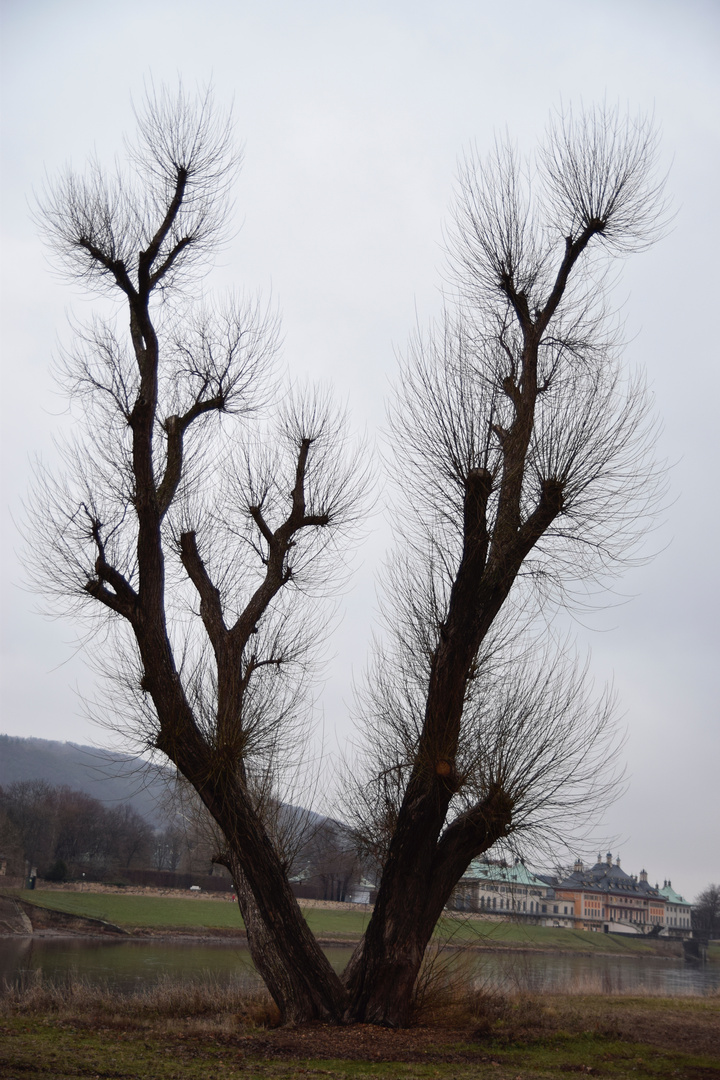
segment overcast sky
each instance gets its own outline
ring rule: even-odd
[[[720,875],[720,742],[718,734],[718,360],[718,177],[720,173],[720,6],[713,0],[602,0],[391,2],[207,0],[203,3],[126,0],[123,4],[5,0],[3,11],[2,314],[3,318],[2,453],[3,709],[0,732],[90,743],[105,736],[84,717],[75,689],[91,689],[91,677],[73,651],[73,626],[38,616],[36,599],[21,589],[15,524],[34,455],[50,459],[62,405],[48,376],[49,357],[66,334],[69,307],[88,311],[88,302],[51,275],[29,216],[32,188],[69,161],[79,167],[93,150],[108,163],[132,126],[131,94],[140,99],[144,79],[215,86],[218,102],[233,102],[246,161],[237,189],[237,233],[214,277],[217,285],[237,284],[272,294],[283,311],[284,355],[293,373],[331,379],[359,427],[374,433],[384,417],[384,397],[410,328],[438,311],[443,258],[442,234],[459,154],[474,143],[482,152],[504,128],[528,151],[559,102],[613,102],[654,113],[662,134],[662,157],[677,218],[670,236],[626,265],[618,293],[627,317],[627,363],[645,366],[664,427],[659,453],[672,462],[672,505],[651,544],[662,550],[652,564],[627,576],[622,587],[633,600],[577,628],[598,682],[614,679],[627,726],[628,790],[601,821],[629,873],[647,868],[651,881],[668,879],[689,898]],[[374,613],[373,575],[385,540],[377,523],[347,601],[322,702],[330,744],[345,738],[351,676],[361,672]]]

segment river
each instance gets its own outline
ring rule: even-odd
[[[260,983],[246,947],[239,941],[200,942],[116,941],[70,938],[30,938],[10,937],[0,939],[0,985],[16,985],[39,977],[58,985],[75,978],[93,986],[106,986],[127,994],[167,978],[255,987]],[[600,993],[649,993],[669,996],[707,994],[720,990],[720,964],[691,964],[679,959],[644,957],[588,956],[572,954],[477,950],[458,952],[450,950],[438,954],[436,965],[460,966],[474,986],[509,991]],[[329,947],[325,950],[335,969],[341,972],[350,957],[351,947]]]

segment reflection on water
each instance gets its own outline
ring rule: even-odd
[[[486,987],[505,991],[556,992],[570,992],[590,994],[647,993],[668,996],[712,993],[720,988],[720,971],[717,966],[688,965],[681,959],[560,954],[498,953],[472,958],[469,973],[476,987]]]
[[[177,939],[173,942],[60,939],[0,938],[0,981],[13,986],[39,974],[56,985],[78,978],[91,985],[108,986],[125,994],[168,978],[188,981],[240,985],[250,989],[260,984],[246,946],[238,941],[187,943]],[[720,990],[720,969],[718,965],[695,966],[675,959],[508,952],[439,952],[435,964],[460,969],[475,986],[510,991],[601,993],[649,992],[664,995],[703,994]],[[342,971],[351,956],[351,947],[324,949],[336,971]]]
[[[39,973],[49,982],[59,985],[78,978],[91,985],[106,985],[125,994],[168,978],[197,981],[204,981],[211,978],[220,983],[246,984],[250,988],[258,985],[258,978],[247,949],[234,942],[193,944],[114,940],[13,938],[0,940],[0,977],[7,983],[19,983]]]

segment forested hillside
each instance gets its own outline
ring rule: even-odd
[[[162,808],[166,787],[161,771],[140,759],[74,743],[0,735],[0,788],[18,782],[32,780],[43,780],[55,786],[64,786],[86,793],[109,807],[129,804],[153,825],[162,826],[167,820],[167,812]]]
[[[172,777],[138,758],[71,743],[0,735],[0,849],[9,861],[13,875],[22,874],[24,864],[36,867],[40,878],[101,880],[127,877],[130,871],[167,871],[205,875],[219,872],[212,859],[217,845],[197,804],[180,804],[173,796]],[[345,825],[301,807],[277,803],[273,838],[292,870],[296,886],[304,888],[307,894],[326,899],[343,899],[354,882],[369,871],[358,858],[354,839]]]

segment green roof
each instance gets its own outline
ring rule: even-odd
[[[668,884],[659,890],[659,893],[670,903],[681,905],[683,905],[689,908],[692,906],[690,902],[686,900],[681,895],[676,893],[674,889]]]
[[[504,867],[485,862],[480,859],[476,859],[471,862],[463,877],[464,880],[470,879],[474,880],[481,879],[505,884],[530,886],[548,889],[548,884],[530,872],[521,861],[510,867]]]

